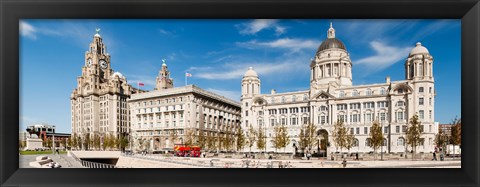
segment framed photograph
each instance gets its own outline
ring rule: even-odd
[[[269,1],[247,2],[234,1],[172,2],[167,1],[123,2],[85,2],[79,1],[51,2],[9,1],[0,3],[2,10],[1,116],[2,160],[1,181],[4,186],[57,185],[125,185],[130,186],[169,185],[212,185],[371,186],[478,186],[478,180],[478,116],[478,59],[480,6],[477,1],[408,2],[398,1],[370,2],[309,2]]]

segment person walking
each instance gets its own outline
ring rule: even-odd
[[[432,161],[437,161],[436,155],[436,151],[434,149],[433,153],[433,157]]]
[[[344,158],[342,162],[343,168],[345,168],[347,164],[347,162],[345,158]]]

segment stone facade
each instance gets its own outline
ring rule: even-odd
[[[354,134],[356,139],[355,146],[349,150],[355,152],[369,152],[374,150],[368,146],[367,138],[373,121],[378,120],[382,126],[385,138],[385,145],[382,149],[387,152],[404,152],[412,149],[405,146],[405,129],[408,125],[408,121],[413,115],[418,114],[424,130],[422,137],[425,141],[417,148],[417,152],[431,152],[434,148],[434,136],[438,131],[438,124],[434,122],[434,104],[435,92],[433,72],[433,58],[425,47],[418,42],[405,61],[405,80],[391,81],[389,77],[382,83],[366,85],[352,85],[352,64],[345,46],[339,39],[335,38],[335,30],[331,26],[327,33],[328,38],[323,41],[310,64],[311,73],[309,90],[284,93],[276,93],[274,89],[269,95],[260,93],[260,79],[256,72],[250,67],[242,79],[242,129],[248,130],[249,126],[256,128],[264,128],[267,138],[267,151],[276,151],[271,141],[274,134],[274,125],[287,125],[291,144],[286,147],[285,152],[292,152],[299,151],[298,143],[301,125],[309,123],[315,124],[320,133],[327,133],[329,145],[325,151],[330,152],[341,151],[335,148],[332,137],[333,124],[339,119],[344,121],[350,132]],[[311,151],[321,151],[317,148]],[[252,150],[263,151],[254,148]]]
[[[134,88],[127,83],[127,79],[119,72],[114,72],[111,66],[111,58],[104,43],[99,33],[99,29],[97,29],[97,33],[94,35],[93,40],[90,44],[88,49],[85,53],[85,60],[82,69],[82,74],[77,79],[77,87],[72,92],[70,97],[71,105],[71,123],[72,135],[80,136],[84,140],[88,135],[92,140],[94,133],[102,137],[107,134],[111,134],[117,137],[120,135],[128,135],[130,122],[129,119],[129,112],[127,100],[132,93],[140,92],[140,90]]]
[[[202,135],[207,136],[207,133],[216,137],[218,133],[222,136],[228,135],[232,136],[240,126],[240,103],[234,101],[202,89],[193,85],[189,85],[181,87],[173,87],[173,83],[167,86],[163,80],[169,80],[167,67],[164,63],[157,79],[157,85],[155,90],[143,93],[134,94],[127,100],[129,104],[130,112],[132,136],[132,150],[137,151],[155,151],[169,149],[173,148],[174,144],[183,144],[187,139],[187,132],[193,132],[195,137]]]

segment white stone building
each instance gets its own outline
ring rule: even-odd
[[[231,138],[240,126],[240,103],[205,90],[193,85],[189,85],[181,87],[173,87],[173,81],[169,76],[169,72],[167,66],[164,62],[156,80],[156,85],[155,90],[143,93],[133,94],[128,101],[130,112],[132,136],[132,150],[137,151],[147,150],[148,151],[156,151],[169,149],[173,148],[174,144],[183,144],[187,139],[187,132],[192,131],[196,137],[209,134],[214,137],[218,137],[217,135],[224,137],[228,134]],[[172,135],[173,131],[176,135]]]
[[[127,100],[132,93],[141,92],[140,90],[134,88],[127,83],[127,79],[119,72],[114,72],[111,66],[111,58],[104,43],[102,38],[99,33],[99,29],[97,29],[97,33],[93,36],[93,40],[90,44],[88,49],[85,53],[85,60],[81,76],[77,77],[77,87],[72,92],[70,97],[71,105],[71,125],[72,135],[79,136],[84,140],[89,136],[91,141],[94,135],[99,135],[102,140],[105,135],[110,134],[116,137],[120,135],[127,136],[129,132],[129,113]]]
[[[378,119],[381,124],[385,139],[382,149],[387,152],[396,153],[412,149],[405,147],[405,129],[408,125],[408,121],[413,115],[418,114],[424,131],[422,137],[424,142],[417,148],[417,152],[431,152],[434,148],[434,136],[439,127],[434,122],[434,104],[435,92],[433,72],[433,58],[425,47],[419,43],[412,49],[405,62],[405,80],[391,81],[389,77],[382,83],[366,85],[352,85],[352,62],[344,44],[335,37],[335,31],[331,25],[327,33],[328,38],[322,42],[310,64],[310,90],[284,93],[275,93],[275,89],[269,94],[262,94],[260,78],[251,66],[242,78],[242,129],[248,130],[249,126],[256,128],[264,127],[267,138],[267,151],[276,151],[271,142],[274,135],[274,125],[286,125],[291,140],[284,152],[290,152],[300,151],[298,145],[300,130],[302,124],[312,123],[316,125],[319,133],[328,133],[329,144],[326,148],[317,148],[311,151],[337,152],[332,137],[333,124],[341,119],[355,136],[356,140],[355,145],[350,152],[369,152],[374,150],[368,146],[368,135],[373,121]],[[263,151],[253,147],[252,150]],[[278,152],[283,152],[281,148]]]

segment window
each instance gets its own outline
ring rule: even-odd
[[[400,126],[396,126],[396,133],[400,133]]]
[[[347,105],[345,104],[337,104],[337,110],[346,110],[347,109]]]
[[[404,138],[401,137],[397,139],[397,146],[404,146],[404,141],[405,143]]]
[[[296,96],[292,96],[292,102],[295,102],[296,100]]]
[[[432,119],[432,110],[429,110],[429,119]]]
[[[325,106],[321,106],[320,109],[320,111],[327,111],[329,109]]]
[[[398,94],[401,94],[405,91],[403,89],[399,89],[397,90]]]
[[[354,104],[350,104],[350,109],[360,109],[360,103],[352,103]]]
[[[374,102],[366,102],[368,103],[363,103],[365,109],[370,108],[374,108],[374,104],[375,106]]]
[[[297,118],[291,118],[291,125],[297,125]]]
[[[386,119],[386,114],[387,113],[384,112],[380,113],[380,119],[381,121],[385,121]]]
[[[384,132],[386,135],[389,131],[389,130],[388,126],[385,126],[384,128]]]
[[[366,92],[367,97],[368,96],[372,95],[372,93],[371,89],[367,89]]]
[[[354,128],[350,128],[350,134],[354,134]]]
[[[419,119],[423,120],[424,118],[424,110],[420,110],[419,113]]]
[[[275,103],[273,102],[275,101],[273,97],[271,99],[271,103]]]
[[[432,98],[429,98],[429,104],[431,107],[432,103]]]
[[[364,134],[368,134],[368,127],[364,127]]]
[[[359,92],[357,90],[353,90],[353,92],[352,96],[359,96]]]
[[[396,114],[397,120],[399,121],[403,121],[404,113],[403,111],[398,111]]]
[[[282,96],[282,103],[285,103],[286,101],[285,96]]]
[[[380,101],[378,102],[377,103],[377,107],[380,108],[388,107],[388,103],[385,101]]]
[[[248,111],[245,111],[246,116],[248,116]]]
[[[432,93],[432,87],[429,87],[429,93]]]
[[[344,91],[340,91],[339,96],[340,97],[345,97],[345,95]]]
[[[271,126],[274,126],[275,122],[275,119],[270,119],[270,122]]]
[[[353,147],[358,147],[359,145],[359,140],[355,138],[353,142]]]
[[[419,87],[419,92],[422,93],[424,92],[424,87]]]
[[[303,100],[306,101],[308,100],[308,98],[306,94],[303,95]]]
[[[370,142],[372,140],[369,138],[367,138],[365,142],[365,146],[370,146]]]
[[[419,105],[423,105],[424,103],[424,98],[419,98]]]
[[[321,124],[325,124],[326,120],[325,121],[326,117],[327,116],[320,116],[320,122]]]
[[[403,101],[398,101],[396,105],[397,107],[401,107],[405,105],[405,102]]]
[[[407,127],[408,126],[404,125],[402,127],[402,132],[406,132]]]
[[[420,132],[422,132],[423,134],[424,130],[424,125],[420,125],[419,128],[420,126]]]
[[[380,94],[383,95],[387,94],[386,93],[386,92],[385,88],[381,88],[380,90]]]
[[[248,107],[248,102],[247,103],[246,101],[245,106]]]
[[[360,128],[358,126],[356,129],[356,134],[359,134],[360,132]]]

